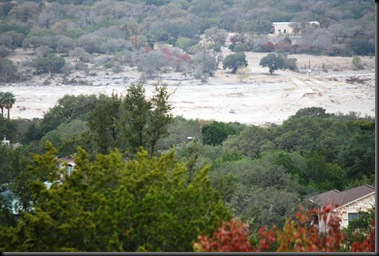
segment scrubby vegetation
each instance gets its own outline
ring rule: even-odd
[[[1,61],[0,72],[2,81],[8,82],[28,79],[30,73],[37,74],[52,72],[68,74],[74,70],[104,68],[119,72],[125,67],[133,66],[138,68],[146,78],[151,78],[162,72],[173,70],[189,74],[203,80],[212,75],[223,57],[219,54],[221,47],[227,47],[236,53],[249,51],[268,52],[278,51],[280,52],[347,56],[375,54],[375,7],[373,1],[346,1],[334,0],[316,4],[310,0],[295,4],[292,0],[280,1],[225,0],[189,1],[133,1],[102,0],[86,1],[57,1],[36,0],[32,1],[0,1],[0,58],[6,58]],[[293,35],[272,36],[272,22],[291,21],[295,22]],[[34,56],[32,60],[13,63],[9,58],[19,49],[23,49]],[[318,21],[321,25],[316,27],[309,25],[308,21]],[[229,38],[231,44],[225,45]],[[232,66],[234,74],[236,69]],[[230,38],[227,33],[232,33]]]

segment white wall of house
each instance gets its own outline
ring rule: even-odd
[[[361,211],[365,212],[371,209],[375,206],[375,193],[372,194],[364,197],[352,202],[349,204],[340,207],[336,209],[336,210],[341,218],[342,219],[341,224],[341,228],[344,228],[348,226],[349,220],[348,215],[349,217],[349,213],[357,213]]]
[[[293,33],[293,29],[291,25],[293,23],[291,22],[275,22],[273,23],[274,29],[274,34],[291,34]]]
[[[371,209],[376,205],[375,202],[375,194],[373,191],[373,193],[365,196],[340,207],[336,208],[333,212],[333,213],[328,214],[327,217],[326,221],[323,220],[323,216],[321,215],[318,216],[319,220],[318,224],[320,232],[328,232],[328,226],[325,224],[329,222],[330,216],[331,214],[339,216],[341,219],[340,229],[348,227],[349,221],[349,213],[356,214],[354,213],[362,212],[366,212]],[[318,211],[321,211],[322,207],[319,207]]]

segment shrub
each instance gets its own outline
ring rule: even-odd
[[[253,245],[248,244],[248,225],[241,222],[233,220],[229,222],[225,222],[218,231],[214,233],[213,237],[199,236],[198,242],[193,244],[193,249],[198,252],[273,252],[339,252],[348,250],[354,252],[375,252],[375,216],[372,220],[370,231],[366,234],[364,238],[356,241],[350,247],[346,247],[346,234],[340,232],[340,223],[341,219],[337,216],[333,215],[333,208],[329,205],[320,211],[316,209],[311,209],[307,211],[300,209],[296,214],[294,220],[288,218],[282,230],[276,228],[268,229],[262,226],[256,236],[251,239]],[[312,221],[315,215],[320,215],[323,221],[327,223],[327,233],[319,232],[319,229]]]
[[[17,75],[17,68],[13,63],[11,60],[5,59],[0,57],[0,81],[3,82],[8,82],[13,81],[16,79]]]
[[[361,62],[361,60],[359,56],[354,56],[352,57],[352,61],[353,69],[356,70],[360,70],[364,68]]]
[[[51,54],[48,54],[44,57],[39,57],[35,59],[32,61],[32,65],[35,69],[37,74],[50,73],[61,73],[64,66],[65,66],[65,62],[64,58],[55,55],[50,53]]]

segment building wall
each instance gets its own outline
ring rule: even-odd
[[[274,34],[292,34],[293,32],[293,28],[289,25],[291,24],[284,23],[286,24],[273,24],[274,28]],[[284,31],[285,29],[285,33]]]
[[[342,220],[341,224],[341,228],[344,228],[348,226],[348,213],[357,213],[360,211],[367,211],[373,207],[371,206],[375,206],[375,193],[371,195],[363,198],[352,203],[337,209],[340,216]]]
[[[348,219],[348,214],[351,213],[357,213],[360,211],[365,211],[365,212],[371,209],[372,209],[372,207],[376,205],[375,202],[375,194],[373,194],[356,201],[352,203],[336,209],[335,213],[332,214],[335,215],[335,214],[341,218],[341,222],[340,229],[345,228],[347,227],[349,222]],[[318,216],[319,220],[318,224],[320,232],[328,232],[329,229],[327,225],[325,224],[329,222],[329,221],[331,213],[327,215],[327,217],[326,222],[323,219],[321,215]],[[321,210],[321,207],[318,209]]]

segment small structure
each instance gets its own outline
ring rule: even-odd
[[[272,24],[274,28],[274,34],[280,35],[281,34],[292,34],[293,32],[293,27],[291,25],[294,23],[292,22],[273,22]]]
[[[371,209],[375,206],[375,187],[366,184],[361,186],[350,189],[344,191],[340,191],[335,189],[319,194],[313,196],[309,198],[309,201],[317,206],[318,209],[320,210],[327,205],[332,205],[334,210],[333,209],[333,214],[337,214],[341,219],[341,228],[344,228],[348,226],[349,222],[357,218],[360,212],[365,212]],[[323,223],[322,217],[317,216],[319,228],[320,231],[326,231],[326,223]]]
[[[62,158],[58,158],[58,159],[60,162],[60,168],[66,168],[67,174],[70,175],[74,170],[75,164],[74,160],[74,156],[72,155]],[[63,177],[60,178],[63,179]]]
[[[296,24],[300,24],[296,22],[273,22],[272,24],[273,28],[273,32],[275,35],[288,34],[294,34],[294,28]],[[314,26],[317,27],[321,24],[317,21],[311,21],[309,22],[308,22],[310,26]]]
[[[6,135],[4,135],[2,142],[3,145],[5,145],[9,146],[10,145],[10,141],[6,139]]]

